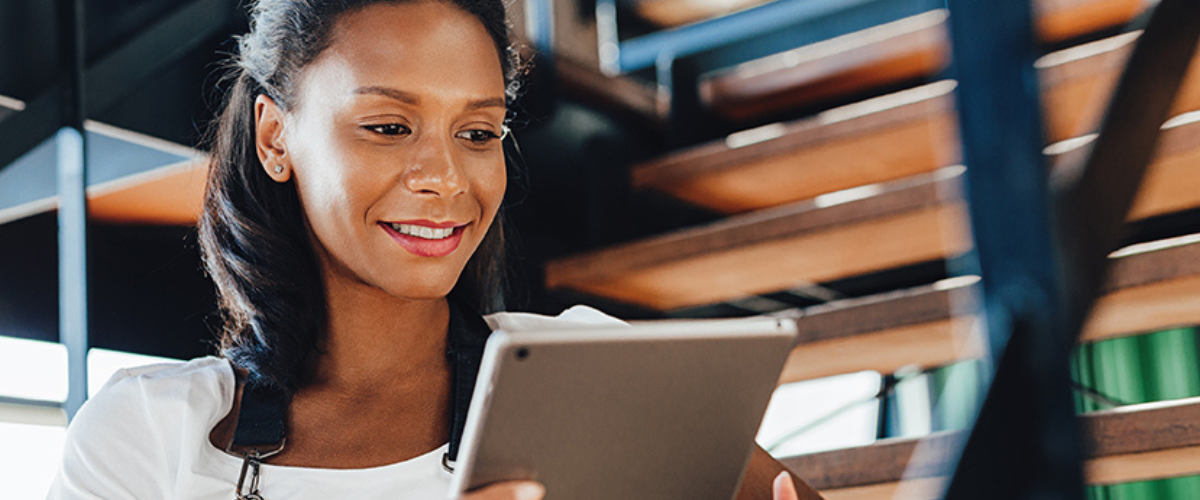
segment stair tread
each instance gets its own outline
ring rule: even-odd
[[[661,310],[667,310],[724,302],[926,261],[952,257],[970,248],[964,210],[958,194],[956,169],[948,168],[841,193],[837,196],[864,198],[838,203],[829,195],[729,217],[718,222],[551,261],[546,266],[547,288],[566,288]],[[1200,158],[1200,115],[1185,115],[1173,120],[1161,135],[1157,152],[1130,215],[1135,220],[1200,207],[1200,171],[1193,167]],[[1075,162],[1088,150],[1085,142],[1053,152],[1055,168]]]
[[[1200,398],[1183,399],[1142,404],[1083,414],[1078,417],[1083,430],[1085,480],[1090,484],[1104,484],[1165,478],[1200,473],[1200,413]],[[873,490],[881,493],[889,489],[881,486],[907,479],[941,478],[947,473],[944,467],[952,461],[964,435],[961,431],[948,431],[924,437],[882,440],[870,445],[782,458],[783,463],[831,499],[842,498],[838,491],[859,490],[860,498],[892,498],[875,494],[861,495]],[[910,470],[906,470],[919,446],[923,450]]]
[[[776,314],[796,319],[799,332],[797,344],[785,365],[780,384],[866,370],[892,373],[905,366],[929,368],[983,356],[982,342],[972,324],[977,298],[975,277],[959,277],[920,287],[782,312]],[[1081,341],[1088,342],[1182,326],[1200,324],[1200,234],[1133,246],[1115,254],[1103,292],[1082,332]]]
[[[700,91],[704,103],[728,118],[742,120],[769,115],[783,108],[820,103],[829,99],[937,74],[948,64],[950,52],[945,10],[936,10],[751,61],[706,75],[700,80]],[[1046,0],[1034,3],[1038,9],[1037,29],[1042,40],[1052,44],[1127,23],[1145,8],[1145,3],[1137,0]]]
[[[898,178],[961,162],[951,82],[939,82],[838,108],[802,120],[774,124],[730,135],[724,139],[685,149],[632,167],[631,178],[636,188],[657,190],[694,204],[727,213],[753,210],[853,187]],[[1052,54],[1040,60],[1047,137],[1052,143],[1082,136],[1095,129],[1112,88],[1137,36],[1134,32]],[[1180,114],[1200,109],[1200,65],[1194,61],[1172,112]]]

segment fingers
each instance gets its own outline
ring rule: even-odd
[[[790,475],[787,471],[783,471],[773,480],[773,500],[799,500],[794,484]]]
[[[510,481],[491,485],[463,496],[460,500],[540,500],[544,497],[545,489],[540,483],[529,481]]]

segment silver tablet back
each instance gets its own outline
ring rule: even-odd
[[[728,500],[735,494],[753,448],[755,434],[794,339],[795,327],[792,321],[758,318],[745,320],[649,322],[627,327],[562,331],[497,332],[489,339],[468,419],[452,494],[502,480],[535,479],[547,485],[547,500],[681,499],[692,500]]]

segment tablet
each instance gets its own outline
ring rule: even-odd
[[[736,493],[754,447],[754,438],[795,337],[795,323],[785,319],[757,319],[647,322],[629,326],[545,331],[496,331],[487,342],[450,491],[452,497],[498,481],[528,479],[542,482],[547,488],[546,500],[683,499],[730,500]]]

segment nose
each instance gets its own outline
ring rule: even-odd
[[[428,136],[418,139],[416,151],[404,173],[403,183],[411,192],[442,197],[451,197],[466,191],[467,180],[462,169],[451,148],[449,141]]]

